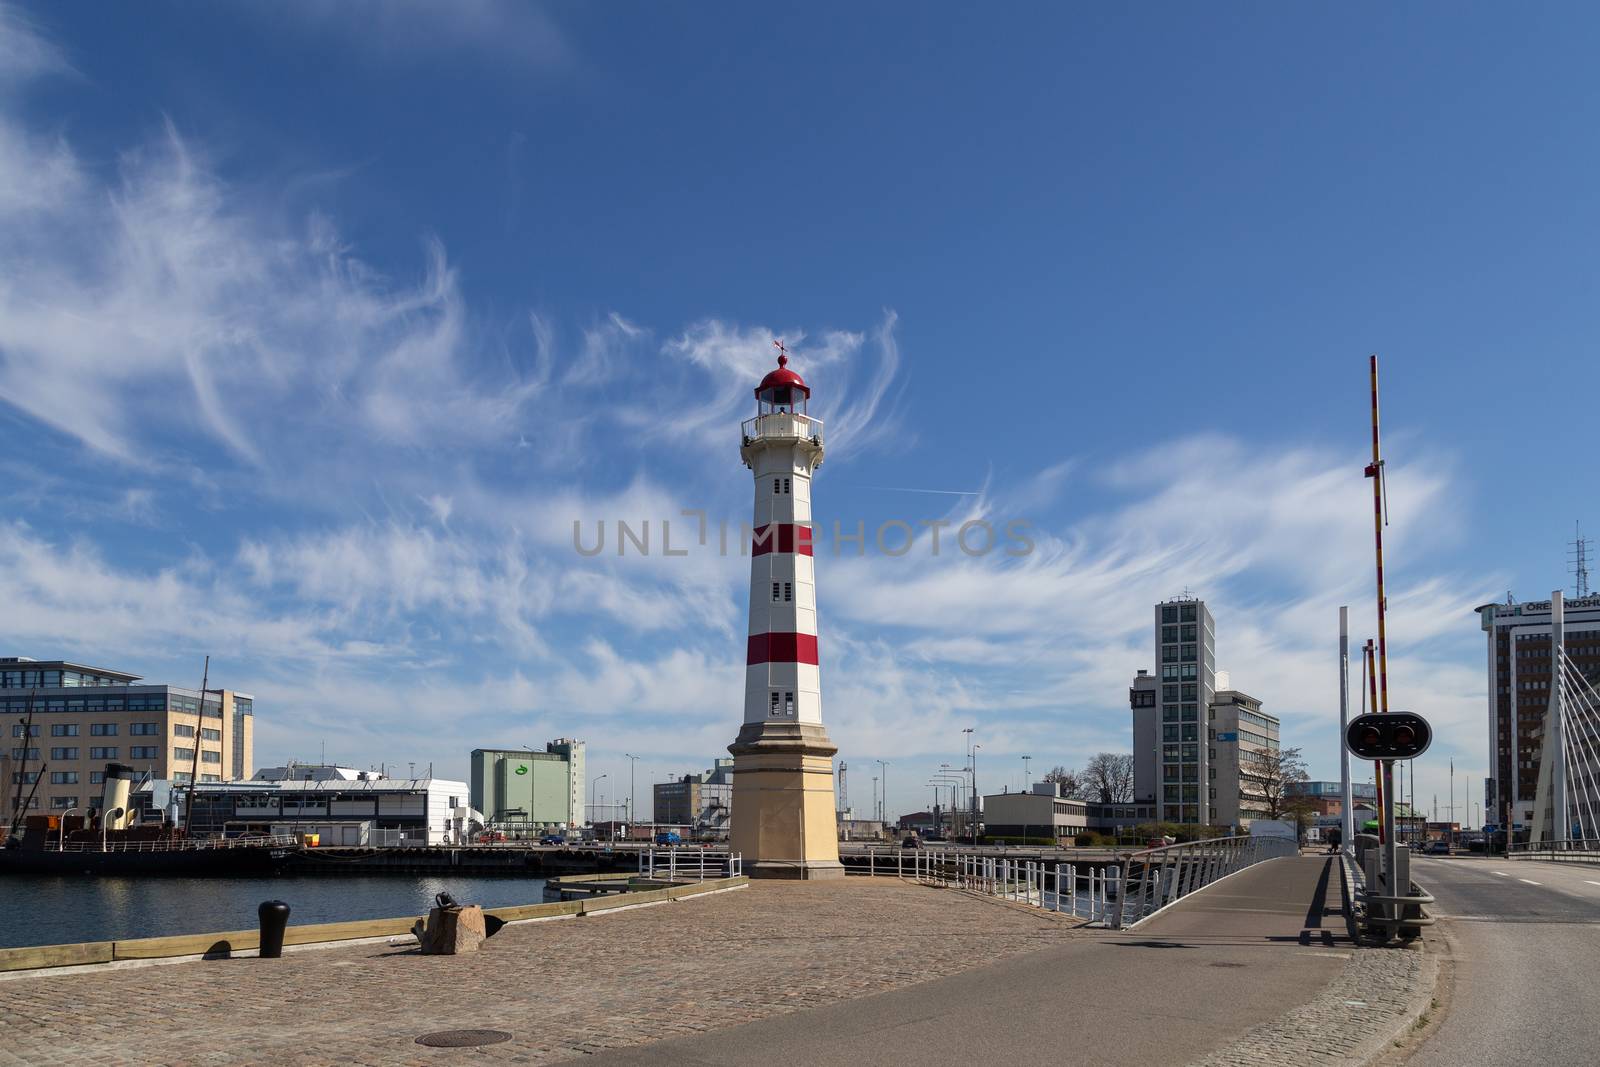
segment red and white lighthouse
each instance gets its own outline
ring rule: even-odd
[[[735,756],[731,843],[744,854],[745,869],[754,876],[808,878],[842,876],[838,855],[832,760],[836,750],[822,726],[815,574],[811,517],[811,477],[823,461],[822,422],[808,415],[810,390],[778,344],[778,365],[756,388],[757,414],[743,423],[741,456],[755,478],[746,683],[743,724],[730,752]]]

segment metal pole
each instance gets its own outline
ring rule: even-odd
[[[1348,673],[1349,669],[1348,606],[1341,606],[1339,610],[1339,640],[1340,734],[1338,743],[1340,752],[1343,847],[1353,847],[1354,836],[1353,825],[1353,800],[1350,776],[1350,754],[1344,742],[1345,733],[1348,723],[1349,697]]]

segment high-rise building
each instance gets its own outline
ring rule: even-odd
[[[1235,689],[1218,691],[1207,709],[1207,788],[1205,792],[1212,813],[1211,822],[1247,830],[1252,819],[1266,817],[1262,780],[1263,774],[1282,774],[1273,761],[1280,749],[1278,718],[1262,711],[1260,701]]]
[[[1151,720],[1159,712],[1160,746],[1146,762],[1147,768],[1156,768],[1154,790],[1162,822],[1209,824],[1215,821],[1207,787],[1210,765],[1207,745],[1202,743],[1201,726],[1205,709],[1210,707],[1215,695],[1214,621],[1204,602],[1195,597],[1181,596],[1157,604],[1154,609],[1154,648],[1158,668],[1155,707],[1146,709]],[[1136,796],[1143,796],[1138,779],[1139,757],[1136,752]],[[1138,708],[1135,708],[1135,736],[1140,736]],[[1149,691],[1137,682],[1132,694]],[[1149,727],[1143,733],[1149,737],[1155,731]]]
[[[64,661],[38,661],[23,657],[0,657],[0,711],[6,744],[0,745],[0,808],[7,826],[17,806],[43,812],[87,811],[100,806],[107,763],[122,763],[143,777],[180,782],[216,783],[248,778],[253,770],[253,696],[227,689],[207,689],[206,693],[176,686],[142,684],[139,675]],[[24,721],[32,713],[31,731]]]
[[[1485,782],[1484,821],[1495,825],[1505,819],[1509,804],[1514,823],[1526,825],[1533,819],[1542,750],[1545,715],[1550,702],[1552,676],[1552,603],[1547,601],[1489,604],[1476,608],[1487,643],[1489,775]],[[1600,596],[1564,599],[1564,652],[1589,683],[1600,687]]]
[[[563,738],[547,743],[544,753],[526,749],[475,749],[471,755],[470,806],[483,814],[489,826],[555,831],[583,824],[583,805],[585,742]]]

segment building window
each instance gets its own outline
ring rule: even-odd
[[[1163,685],[1163,701],[1175,701],[1179,699],[1179,687],[1176,685]]]
[[[30,737],[37,737],[41,736],[42,726],[37,724],[30,725],[22,724],[17,724],[12,727],[12,734],[13,738],[19,739],[23,737],[25,732]]]
[[[28,784],[32,784],[38,781],[40,772],[36,771],[28,772],[12,772],[11,781],[13,785]]]
[[[51,773],[51,784],[78,784],[79,779],[77,771],[56,771]]]
[[[40,758],[40,748],[12,748],[10,757],[14,760],[30,760],[35,761]]]
[[[56,747],[51,749],[51,760],[75,760],[79,758],[79,749],[76,747]]]
[[[1161,640],[1166,643],[1172,643],[1179,641],[1179,628],[1176,626],[1163,626]]]
[[[57,723],[51,725],[51,737],[75,737],[79,735],[79,724],[75,723]]]
[[[91,784],[103,784],[105,779],[105,772],[101,771],[91,771],[89,780]]]
[[[792,583],[786,582],[783,585],[783,598],[784,602],[792,602]]]
[[[183,748],[175,747],[172,751],[174,760],[185,761],[192,761],[196,751],[192,748]]]
[[[195,735],[195,727],[183,724],[174,724],[172,727],[172,736],[179,738],[193,738]]]
[[[1192,642],[1196,641],[1196,625],[1183,625],[1181,633],[1181,639],[1186,642]]]
[[[91,747],[90,752],[90,758],[100,760],[100,759],[113,760],[118,758],[118,747]]]
[[[780,582],[772,582],[772,602],[778,602],[780,598]]]
[[[780,710],[780,691],[774,690],[770,692],[770,715],[777,716]]]
[[[132,746],[129,750],[130,754],[129,759],[154,759],[158,758],[159,750],[156,746]]]
[[[1185,662],[1192,662],[1197,660],[1196,646],[1192,644],[1186,644],[1181,646],[1181,659]]]
[[[201,783],[211,783],[220,782],[220,776],[215,774],[202,774],[201,779]]]
[[[130,724],[130,734],[136,736],[158,736],[160,732],[158,723],[152,722],[137,722]]]
[[[790,494],[791,491],[790,478],[786,476],[783,480],[783,494]]]
[[[1163,710],[1163,722],[1176,722],[1179,718],[1179,706],[1176,704],[1167,704]]]
[[[1195,605],[1190,604],[1181,606],[1181,618],[1183,622],[1194,622],[1197,618]]]
[[[784,696],[785,700],[785,715],[791,717],[795,714],[794,697],[793,692],[785,692]]]
[[[51,801],[51,809],[62,810],[78,807],[78,797],[74,796],[52,796]]]
[[[201,762],[208,764],[220,764],[221,760],[221,755],[220,751],[210,750],[202,750],[201,755]]]
[[[1179,741],[1179,727],[1175,724],[1163,725],[1163,741],[1170,742],[1175,742]]]
[[[1179,646],[1174,644],[1172,645],[1163,645],[1162,658],[1163,663],[1177,662],[1179,655]]]
[[[95,723],[91,725],[91,736],[118,736],[118,724],[114,723]]]
[[[773,491],[775,495],[781,493],[781,480],[775,477],[774,479]]]
[[[1162,623],[1174,623],[1178,622],[1178,612],[1176,606],[1164,606],[1162,609]]]

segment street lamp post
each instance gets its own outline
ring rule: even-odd
[[[595,778],[591,783],[591,794],[589,820],[591,828],[596,821],[597,810],[596,801],[596,790],[599,783],[609,775],[603,774]]]
[[[880,768],[880,773],[882,777],[882,789],[880,803],[880,821],[887,823],[887,776],[886,769],[890,762],[880,759],[876,761]]]
[[[636,822],[636,816],[634,807],[635,799],[634,791],[636,763],[640,757],[625,753],[626,758],[630,761],[630,778],[627,811],[626,819],[630,826]]]
[[[1029,762],[1031,757],[1024,754],[1021,758],[1024,768],[1024,777],[1022,791],[1025,796],[1030,792],[1029,775]],[[1026,846],[1029,827],[1027,819],[1027,799],[1020,801],[1023,807],[1023,827],[1024,831],[1022,844]]]

